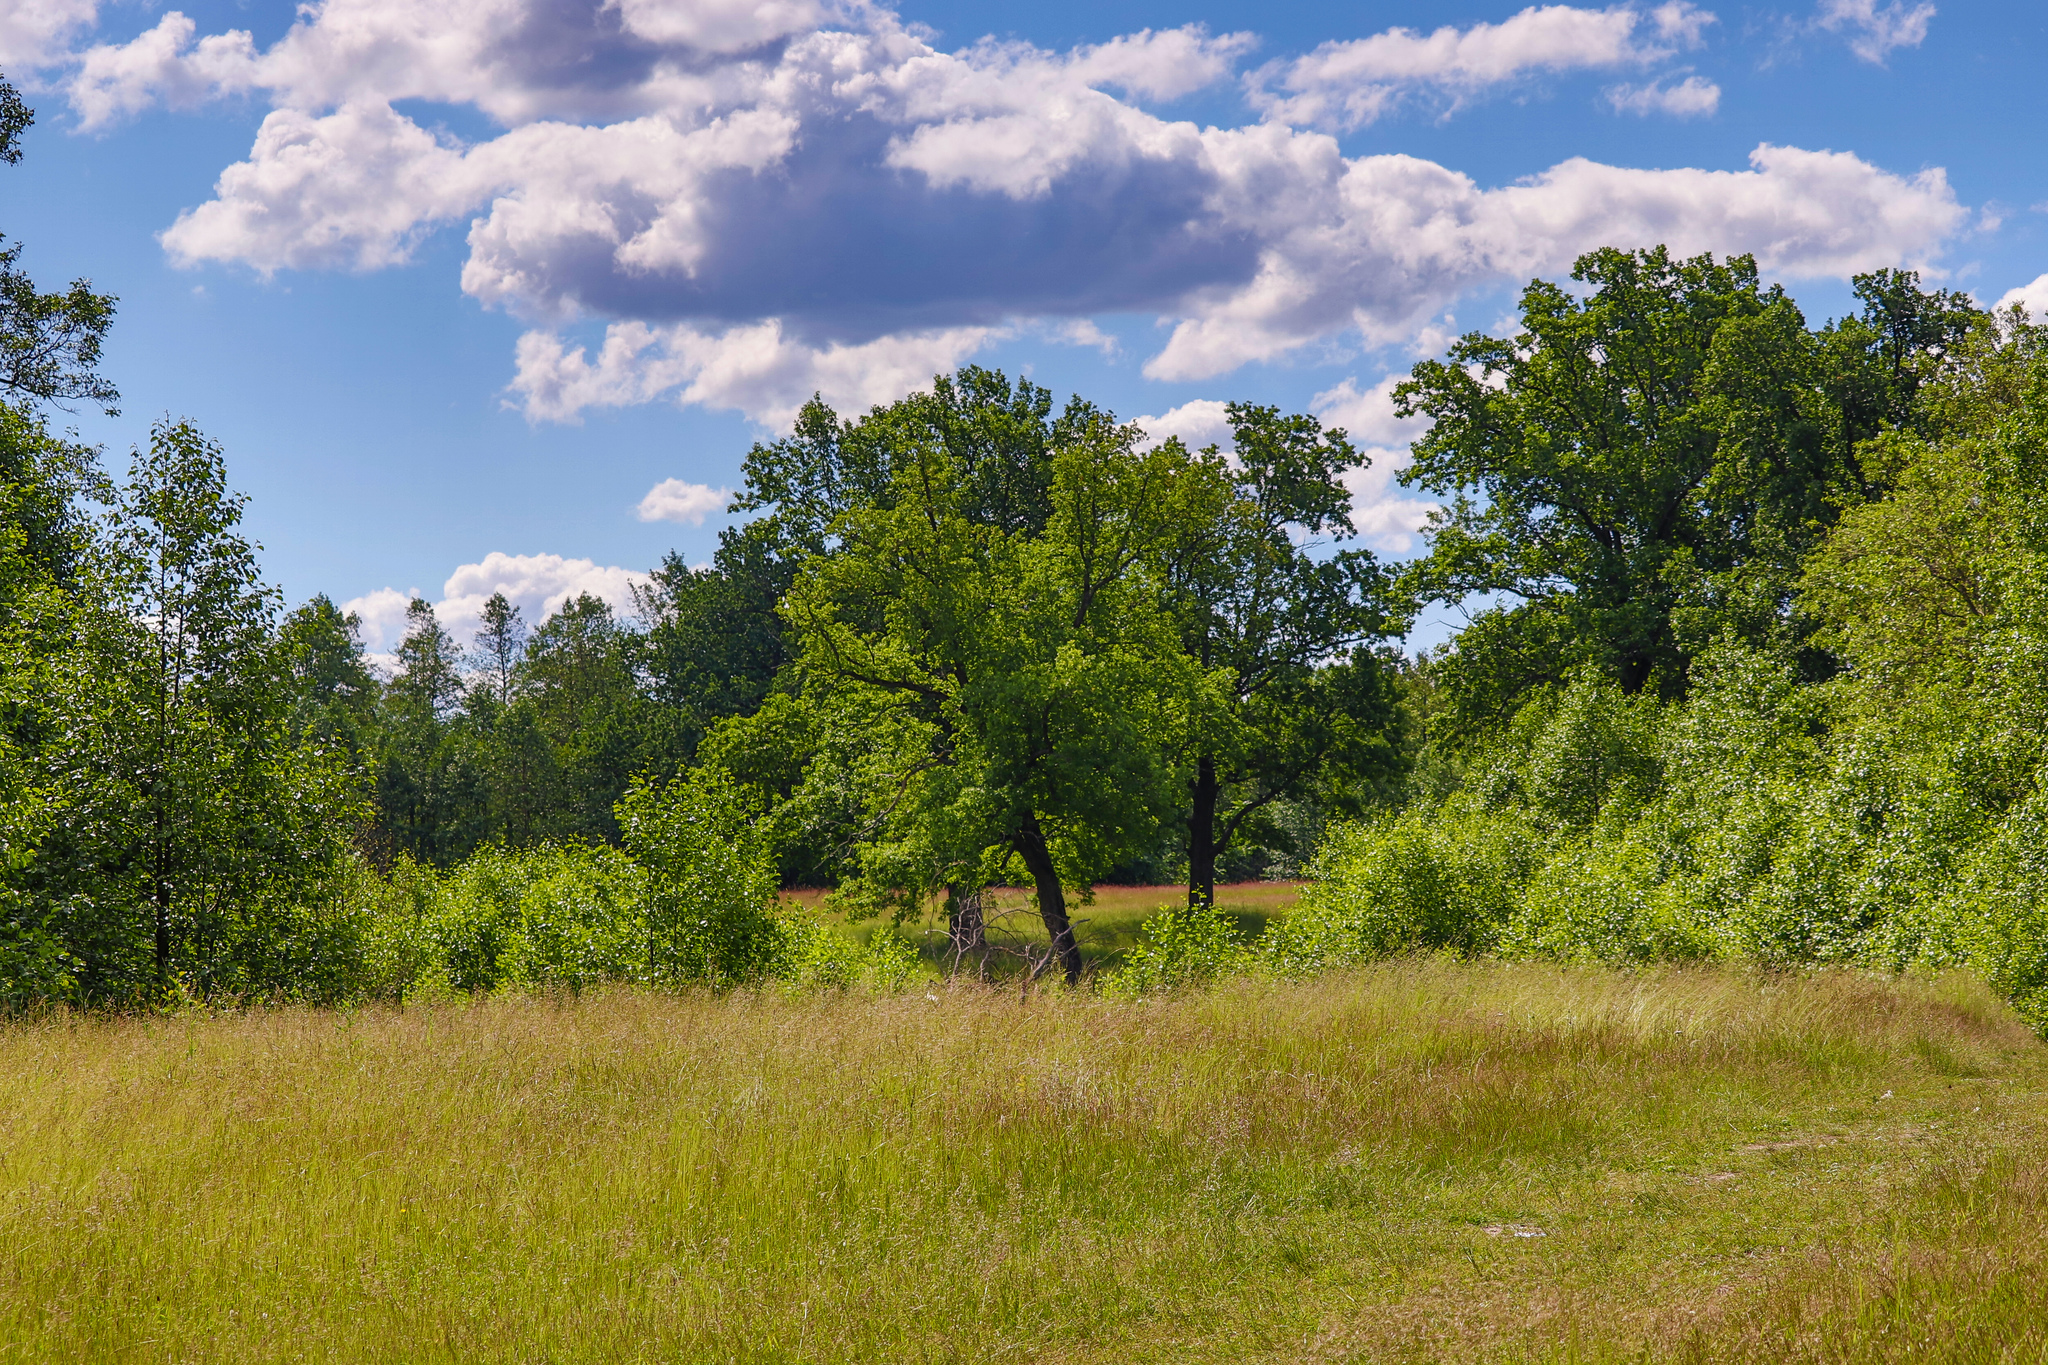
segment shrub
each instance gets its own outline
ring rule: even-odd
[[[1339,826],[1330,833],[1313,866],[1313,880],[1294,913],[1264,936],[1261,949],[1272,968],[1291,974],[1324,966],[1416,950],[1440,950],[1465,956],[1490,950],[1520,904],[1523,889],[1540,858],[1544,841],[1539,831],[1511,812],[1482,812],[1458,800],[1440,807],[1410,810],[1376,822]]]
[[[762,979],[777,971],[788,940],[773,910],[777,876],[772,852],[754,821],[754,800],[719,769],[699,768],[665,784],[639,778],[618,804],[618,816],[628,850],[646,872],[647,886],[643,906],[648,942],[649,980],[666,985],[699,980],[715,987]]]
[[[1141,942],[1103,982],[1103,989],[1113,995],[1131,998],[1203,983],[1246,966],[1250,960],[1234,920],[1210,904],[1166,905],[1141,925]]]
[[[1502,934],[1498,949],[1505,956],[1629,963],[1714,956],[1716,945],[1709,917],[1690,884],[1670,878],[1661,851],[1652,840],[1624,837],[1571,842],[1556,852],[1530,880],[1521,906]]]

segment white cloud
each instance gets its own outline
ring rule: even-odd
[[[1385,554],[1406,555],[1421,547],[1420,531],[1437,504],[1405,495],[1395,478],[1411,462],[1408,444],[1428,430],[1428,419],[1421,417],[1401,418],[1396,412],[1391,391],[1408,375],[1394,372],[1362,391],[1353,377],[1311,399],[1311,408],[1327,427],[1340,427],[1368,458],[1366,467],[1350,472],[1344,481],[1352,494],[1352,519],[1366,545]]]
[[[2026,309],[2036,321],[2048,323],[2048,274],[2043,274],[2027,284],[2009,290],[1997,301],[1996,310],[2002,311],[2016,305]]]
[[[622,616],[634,610],[633,587],[646,584],[649,575],[583,558],[565,558],[554,554],[513,555],[492,551],[481,562],[459,566],[446,581],[436,611],[441,622],[466,646],[481,625],[483,605],[493,593],[502,593],[521,610],[525,620],[537,624],[580,595],[594,595]]]
[[[1902,179],[1851,155],[1764,145],[1751,154],[1749,171],[1635,170],[1575,158],[1512,186],[1483,192],[1468,178],[1416,158],[1389,155],[1344,162],[1331,148],[1327,162],[1283,188],[1265,177],[1270,193],[1238,210],[1270,235],[1254,277],[1242,286],[1202,294],[1145,371],[1151,378],[1204,379],[1250,361],[1276,359],[1310,342],[1350,328],[1381,345],[1403,340],[1466,288],[1561,269],[1580,253],[1603,245],[1664,243],[1681,252],[1754,252],[1765,270],[1790,277],[1839,276],[1887,263],[1926,264],[1935,248],[1967,218],[1939,169]],[[1272,129],[1230,135],[1249,142]]]
[[[433,603],[437,619],[461,648],[468,649],[482,623],[482,607],[491,595],[502,591],[529,624],[537,624],[583,593],[597,597],[622,616],[634,611],[633,587],[648,582],[647,574],[551,554],[511,555],[493,551],[477,563],[460,565],[445,582],[439,602]],[[409,602],[420,595],[416,590],[405,593],[386,587],[342,603],[340,610],[360,616],[362,638],[369,661],[388,676],[396,668],[396,647],[405,635]]]
[[[1173,100],[1215,84],[1230,75],[1238,58],[1258,45],[1255,35],[1243,32],[1211,37],[1200,24],[1166,31],[1141,30],[1138,34],[1119,36],[1102,45],[1077,49],[1070,62],[1071,71],[1089,86],[1114,86],[1142,99]]]
[[[732,490],[670,478],[654,486],[644,497],[637,508],[638,519],[644,522],[667,521],[701,526],[707,515],[723,511],[732,498]]]
[[[1405,371],[1387,375],[1368,389],[1360,390],[1355,378],[1347,378],[1333,388],[1315,395],[1310,408],[1326,426],[1342,427],[1356,444],[1380,447],[1404,447],[1429,429],[1429,419],[1420,416],[1404,418],[1397,414],[1393,397],[1393,388],[1410,377]]]
[[[1622,168],[1576,159],[1496,189],[1414,156],[1346,157],[1334,137],[1273,122],[1223,129],[1163,119],[1100,87],[1163,100],[1226,77],[1249,40],[1192,28],[1146,33],[1064,53],[993,41],[948,54],[865,0],[449,0],[323,0],[268,49],[235,32],[205,37],[175,12],[132,43],[83,53],[71,93],[81,118],[101,124],[147,105],[245,90],[272,102],[247,159],[222,171],[211,200],[181,214],[161,238],[175,263],[373,270],[406,260],[426,233],[466,221],[465,292],[536,323],[518,344],[512,394],[532,420],[573,420],[584,408],[667,400],[735,410],[780,427],[814,391],[841,407],[888,401],[1019,329],[1102,346],[1092,315],[1154,313],[1172,328],[1147,375],[1198,380],[1322,342],[1433,346],[1435,321],[1462,293],[1565,268],[1580,251],[1610,244],[1753,253],[1778,276],[1839,275],[1884,264],[1929,268],[1967,216],[1939,170],[1901,178],[1850,154],[1761,146],[1744,170]],[[1379,83],[1460,93],[1522,72],[1640,63],[1698,41],[1711,13],[1676,2],[1654,8],[1533,7],[1499,24],[1379,37],[1318,50],[1291,100]],[[402,100],[469,104],[504,128],[470,143],[432,132],[396,109]],[[609,324],[594,348],[564,338],[587,318]],[[1665,101],[1690,99],[1683,83],[1654,86]]]
[[[1918,47],[1924,40],[1931,20],[1938,12],[1932,3],[1907,4],[1904,0],[1881,4],[1876,0],[1822,0],[1817,23],[1825,30],[1848,33],[1850,49],[1862,60],[1881,65],[1892,50],[1902,47]]]
[[[0,6],[0,67],[18,74],[61,60],[77,34],[89,30],[97,20],[98,0],[9,0]]]
[[[1120,353],[1120,344],[1115,336],[1105,332],[1090,318],[1063,320],[1045,329],[1045,335],[1051,340],[1064,345],[1097,349],[1107,358],[1113,358]]]
[[[594,365],[583,347],[570,348],[553,332],[528,332],[517,343],[517,375],[511,385],[530,420],[574,421],[585,408],[640,404],[673,395],[680,404],[737,410],[766,427],[788,428],[804,402],[817,393],[835,408],[858,410],[894,399],[963,361],[996,335],[990,328],[961,328],[886,336],[859,345],[808,346],[787,336],[780,321],[773,319],[712,335],[682,324],[663,329],[636,322],[610,325]]]
[[[1643,115],[1661,113],[1679,117],[1710,115],[1717,110],[1721,92],[1719,86],[1710,80],[1694,75],[1671,85],[1655,81],[1640,85],[1617,85],[1604,92],[1615,112]]]
[[[1600,10],[1563,5],[1532,6],[1500,23],[1480,23],[1463,30],[1446,25],[1427,34],[1399,27],[1362,39],[1327,43],[1291,62],[1270,64],[1246,79],[1248,99],[1269,118],[1298,126],[1348,130],[1376,120],[1414,92],[1429,90],[1452,102],[1532,73],[1637,66],[1669,57],[1678,47],[1698,44],[1703,27],[1716,21],[1713,14],[1678,0],[1649,12],[1621,6]]]
[[[180,11],[170,11],[152,28],[123,46],[97,45],[85,52],[68,88],[82,129],[91,130],[142,111],[159,102],[178,108],[192,107],[208,99],[248,88],[257,58],[251,35],[243,30],[208,36],[194,44],[196,23]]]
[[[1158,416],[1139,416],[1134,423],[1146,433],[1148,446],[1160,444],[1176,436],[1190,449],[1199,450],[1213,444],[1226,451],[1234,450],[1234,434],[1229,422],[1225,400],[1194,400],[1176,407]]]
[[[477,196],[479,182],[466,158],[384,104],[350,105],[321,118],[293,109],[277,110],[263,119],[249,160],[228,167],[217,180],[214,200],[182,214],[159,238],[176,263],[188,266],[207,260],[237,260],[267,274],[281,268],[351,267],[364,270],[402,263],[423,233],[461,213]]]
[[[404,634],[409,604],[417,595],[417,591],[403,592],[387,587],[341,603],[339,609],[344,615],[355,614],[360,620],[360,633],[366,652],[377,658],[389,657]]]

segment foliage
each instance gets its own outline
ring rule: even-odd
[[[1423,599],[1456,602],[1478,592],[1508,597],[1478,615],[1441,666],[1454,703],[1446,723],[1469,737],[1506,721],[1527,697],[1587,664],[1609,671],[1626,691],[1681,696],[1693,657],[1727,631],[1761,647],[1784,632],[1783,613],[1801,565],[1840,511],[1875,492],[1856,446],[1919,412],[1919,390],[1982,318],[1962,295],[1920,292],[1916,276],[1888,271],[1856,279],[1865,315],[1813,332],[1781,287],[1763,287],[1752,258],[1676,260],[1662,250],[1602,250],[1580,258],[1572,272],[1584,294],[1541,280],[1527,287],[1513,337],[1469,334],[1395,390],[1400,412],[1433,419],[1402,481],[1453,499],[1432,521],[1430,553],[1409,573],[1410,589]]]
[[[1245,835],[1272,837],[1275,804],[1317,793],[1338,809],[1357,809],[1352,794],[1401,761],[1389,741],[1393,707],[1390,662],[1363,646],[1398,631],[1386,576],[1368,550],[1331,548],[1321,537],[1342,541],[1354,534],[1344,477],[1367,463],[1340,430],[1325,431],[1315,418],[1257,405],[1229,404],[1236,459],[1226,465],[1213,447],[1200,455],[1206,483],[1166,531],[1165,581],[1188,655],[1217,678],[1216,704],[1198,715],[1190,737],[1187,859],[1190,902],[1213,901],[1217,862]]]
[[[625,846],[649,876],[646,903],[647,979],[656,983],[706,982],[714,987],[761,979],[777,970],[784,940],[772,911],[776,887],[772,854],[754,821],[754,804],[718,769],[701,768],[668,783],[637,780],[618,805]]]
[[[1101,983],[1105,992],[1113,997],[1136,998],[1203,984],[1244,969],[1250,963],[1235,921],[1216,906],[1212,897],[1180,906],[1166,905],[1142,924],[1143,939]]]
[[[1050,442],[1049,507],[1043,529],[1005,528],[975,510],[990,495],[978,466],[940,441],[908,438],[886,449],[894,467],[874,500],[841,513],[830,525],[839,547],[808,561],[782,608],[798,640],[807,696],[862,737],[848,781],[869,825],[857,846],[862,873],[855,892],[915,905],[941,885],[980,877],[991,853],[1018,855],[1032,879],[1051,941],[1070,982],[1081,967],[1065,911],[1065,887],[1085,886],[1129,853],[1149,846],[1179,797],[1181,738],[1212,679],[1182,649],[1162,589],[1161,554],[1174,526],[1207,497],[1220,472],[1216,462],[1191,459],[1177,441],[1145,452],[1137,429],[1087,411],[1072,413]]]

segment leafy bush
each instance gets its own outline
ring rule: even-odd
[[[1211,904],[1167,905],[1141,925],[1142,941],[1103,982],[1103,989],[1113,995],[1131,998],[1203,983],[1242,968],[1250,961],[1235,921]]]
[[[1528,822],[1511,813],[1479,811],[1462,799],[1434,809],[1412,809],[1376,822],[1339,826],[1329,834],[1313,868],[1314,879],[1294,913],[1264,936],[1261,949],[1270,966],[1287,974],[1412,950],[1436,950],[1468,955],[1490,950],[1520,905],[1522,892],[1538,862],[1544,839]]]
[[[777,971],[787,938],[773,911],[777,880],[773,853],[754,822],[754,799],[719,769],[699,768],[665,784],[639,778],[617,806],[626,847],[649,878],[643,911],[649,939],[649,980],[666,984],[700,980],[715,987],[760,979]]]

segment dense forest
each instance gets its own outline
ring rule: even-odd
[[[1470,334],[1396,390],[1404,414],[1430,420],[1402,480],[1443,500],[1421,558],[1390,565],[1355,545],[1346,480],[1365,457],[1313,417],[1233,403],[1230,451],[1158,441],[1095,404],[972,367],[860,416],[809,403],[788,437],[756,444],[711,565],[666,559],[625,614],[587,596],[534,623],[496,596],[475,639],[458,640],[417,600],[388,677],[367,661],[355,622],[322,596],[287,611],[244,534],[223,451],[187,422],[160,421],[121,477],[56,425],[68,404],[119,401],[98,363],[115,305],[85,282],[43,295],[6,246],[0,268],[0,993],[11,1006],[285,998],[329,1001],[530,983],[887,979],[916,961],[886,929],[862,945],[775,897],[777,886],[831,886],[838,911],[889,926],[941,905],[954,963],[986,968],[988,887],[1029,885],[1044,935],[1029,972],[1081,978],[1070,900],[1103,881],[1185,882],[1188,896],[1116,978],[1128,990],[1231,969],[1289,971],[1418,948],[1621,961],[1697,958],[1969,966],[2048,1020],[2041,739],[2048,700],[2048,623],[2040,619],[2048,368],[2041,330],[1893,270],[1857,277],[1861,313],[1816,327],[1750,261],[1611,248],[1580,259],[1569,283],[1532,282],[1513,335]],[[1303,909],[1252,944],[1213,909],[1217,880],[1313,871]],[[1410,658],[1397,645],[1426,603],[1474,611],[1448,646]],[[31,113],[0,83],[0,160],[15,161]]]

